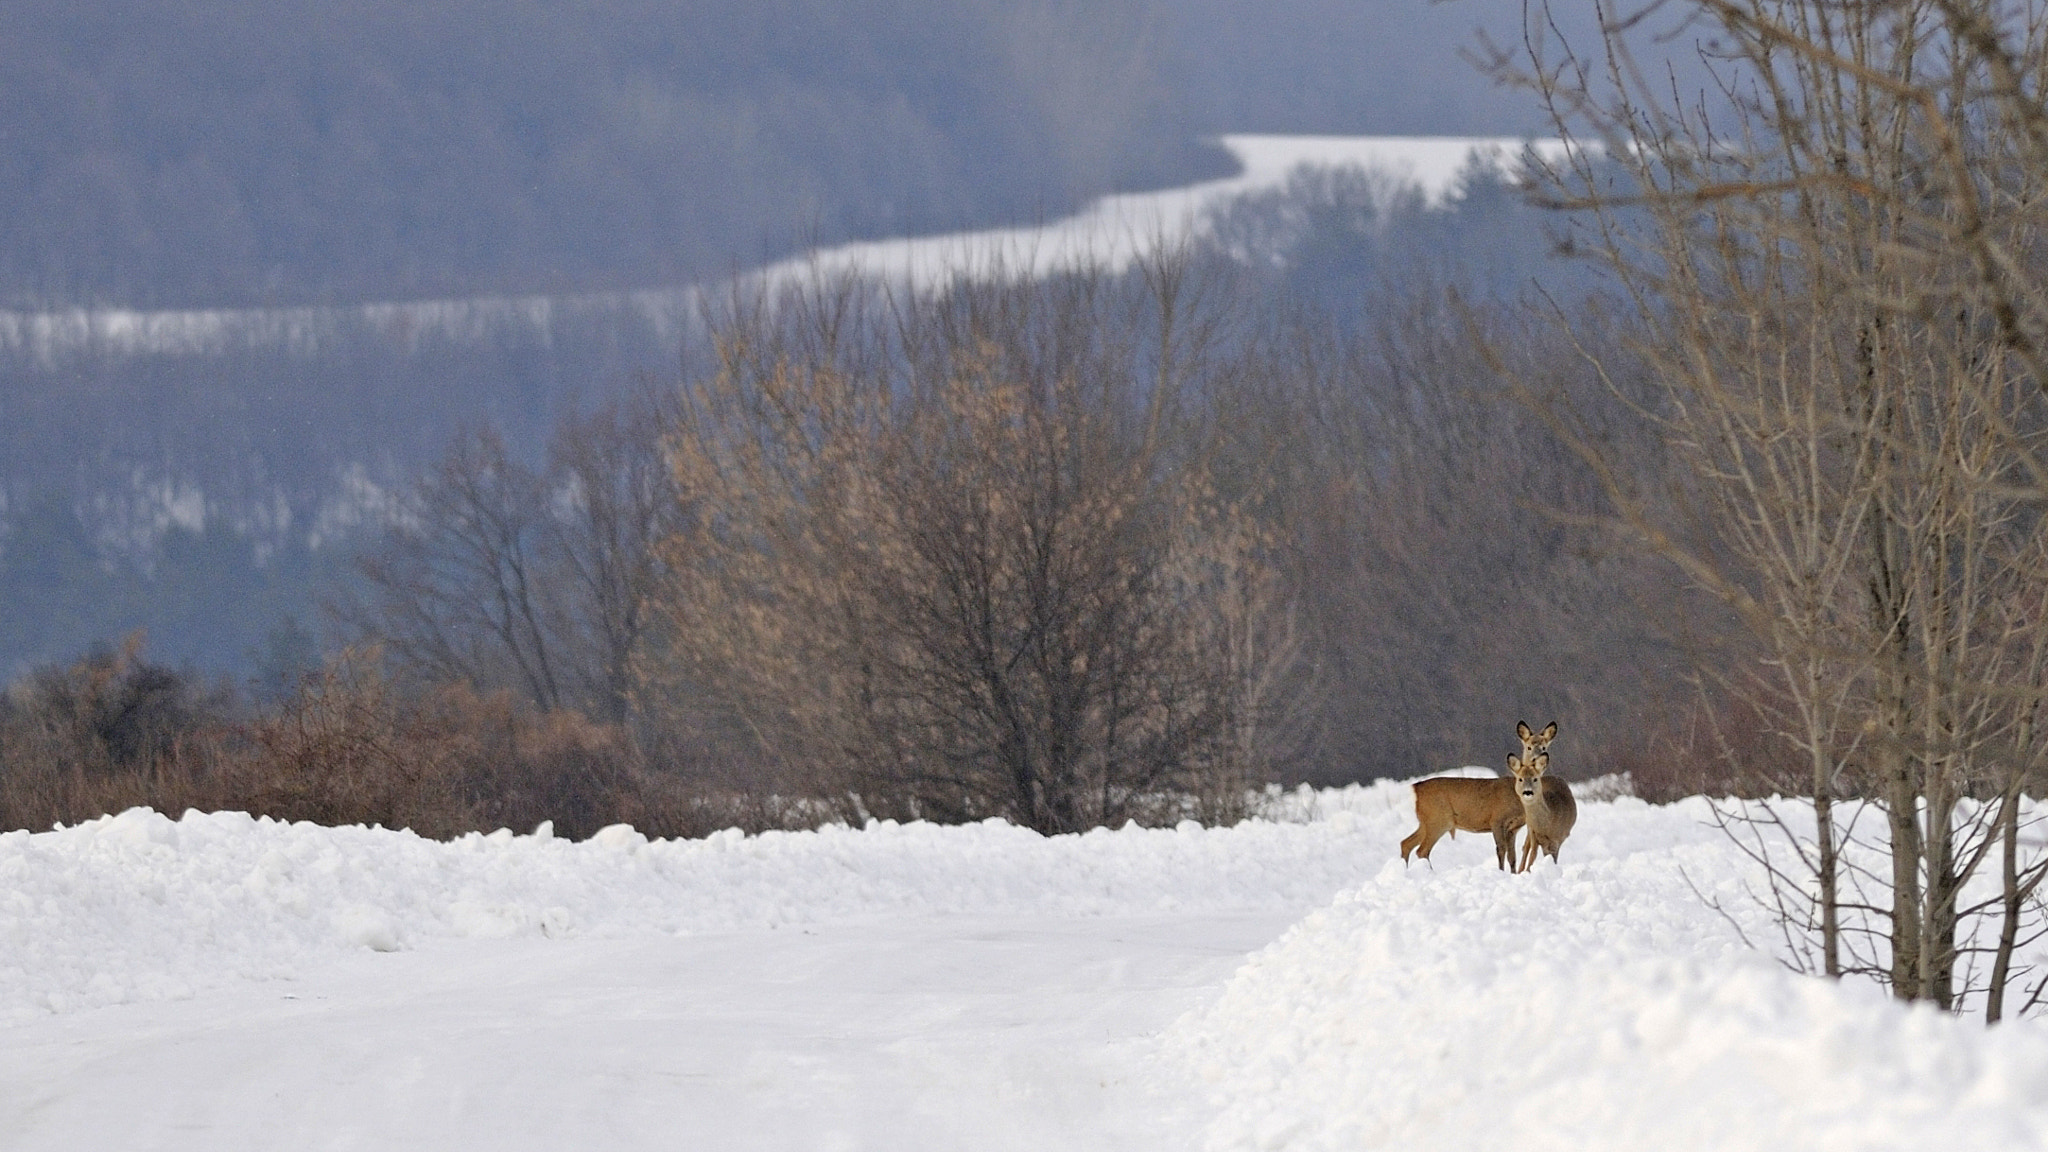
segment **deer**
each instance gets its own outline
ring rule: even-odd
[[[1511,754],[1507,763],[1512,779],[1511,784],[1522,811],[1523,824],[1528,828],[1528,834],[1516,872],[1524,872],[1534,865],[1540,848],[1556,861],[1560,848],[1576,822],[1576,804],[1569,787],[1563,780],[1547,775],[1548,752],[1538,752],[1527,759]]]
[[[1556,721],[1550,722],[1540,733],[1531,729],[1526,722],[1517,720],[1516,734],[1522,748],[1520,758],[1523,763],[1532,762],[1536,755],[1545,754],[1557,735],[1558,725]],[[1525,819],[1516,819],[1508,832],[1507,847],[1512,860],[1515,849],[1513,840],[1515,831],[1525,824]],[[1511,757],[1510,768],[1510,779],[1513,771],[1513,761]]]
[[[1416,782],[1413,790],[1419,827],[1401,842],[1404,863],[1412,852],[1427,860],[1436,841],[1446,833],[1491,831],[1495,839],[1497,868],[1510,869],[1515,856],[1515,835],[1527,821],[1512,776],[1490,779],[1439,777]],[[1547,756],[1547,749],[1558,733],[1558,724],[1553,720],[1540,733],[1518,720],[1517,735],[1523,750],[1520,760],[1532,762],[1537,755]],[[1510,757],[1510,773],[1518,759]],[[1553,781],[1554,786],[1563,787],[1563,781]]]
[[[1507,869],[1514,852],[1514,835],[1525,819],[1512,778],[1478,778],[1436,777],[1416,782],[1413,789],[1418,828],[1400,843],[1404,864],[1412,852],[1427,861],[1436,842],[1446,833],[1490,831],[1494,835],[1498,868]]]
[[[1558,733],[1558,723],[1552,720],[1540,733],[1532,731],[1526,723],[1518,720],[1516,728],[1517,736],[1522,746],[1521,759],[1526,763],[1539,754],[1545,754]]]

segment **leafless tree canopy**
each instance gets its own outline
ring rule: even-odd
[[[1810,798],[1816,823],[1783,856],[1780,816],[1730,827],[1773,867],[1789,937],[1827,974],[1867,972],[1905,997],[1957,1008],[1978,991],[1991,1020],[2002,1014],[2016,939],[2040,928],[2034,893],[2046,866],[2021,846],[2023,794],[2038,788],[2045,749],[2037,723],[2048,654],[2048,548],[2042,533],[2044,400],[2042,210],[2048,8],[1974,0],[1696,0],[1683,6],[1722,84],[1712,99],[1683,100],[1636,68],[1631,41],[1670,10],[1613,17],[1592,55],[1577,54],[1535,20],[1518,65],[1504,55],[1500,67],[1544,97],[1575,149],[1547,173],[1551,201],[1580,213],[1577,240],[1615,274],[1625,354],[1588,353],[1593,375],[1639,365],[1652,387],[1636,403],[1641,428],[1668,445],[1676,471],[1661,479],[1625,468],[1559,397],[1528,395],[1599,475],[1621,522],[1743,622],[1759,659],[1717,670],[1803,768],[1780,782]],[[1885,827],[1876,832],[1840,814],[1843,800],[1873,804]],[[1984,898],[1973,879],[2002,868],[2002,894]]]
[[[609,723],[628,720],[633,689],[632,659],[646,625],[644,601],[656,575],[654,545],[678,520],[680,505],[660,445],[674,406],[670,394],[650,384],[591,414],[564,421],[540,469],[516,460],[489,429],[465,432],[412,491],[382,545],[362,558],[367,596],[337,608],[353,638],[381,643],[396,663],[424,683],[464,682],[487,688],[510,688],[541,710],[575,708]]]
[[[1083,272],[1044,282],[967,284],[941,296],[900,299],[854,284],[822,285],[734,317],[722,333],[716,369],[691,382],[672,452],[678,487],[689,495],[694,524],[662,552],[671,580],[656,607],[666,631],[658,666],[675,699],[714,700],[785,772],[839,781],[869,812],[950,819],[1004,816],[1048,832],[1178,814],[1182,795],[1241,806],[1244,790],[1267,773],[1288,712],[1308,703],[1292,680],[1305,661],[1285,622],[1288,606],[1243,508],[1212,483],[1210,431],[1193,401],[1231,369],[1218,348],[1215,315],[1185,294],[1185,266],[1165,258],[1138,284]]]

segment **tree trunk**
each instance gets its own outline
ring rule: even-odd
[[[2016,783],[2008,788],[2002,800],[1998,823],[2001,842],[2001,926],[1986,1001],[1986,1023],[1998,1023],[2003,1016],[2005,991],[2010,979],[2012,958],[2017,939],[2024,896],[2019,879],[2018,818],[2021,795]]]

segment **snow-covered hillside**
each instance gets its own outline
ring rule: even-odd
[[[1435,201],[1453,189],[1459,173],[1477,156],[1511,164],[1525,142],[1511,137],[1388,137],[1237,135],[1220,137],[1242,169],[1235,176],[1167,190],[1103,197],[1077,214],[1032,227],[984,230],[835,246],[775,264],[757,273],[772,281],[798,278],[815,271],[894,276],[921,287],[938,287],[958,276],[988,270],[1029,277],[1085,265],[1124,270],[1142,253],[1204,228],[1213,213],[1237,199],[1282,188],[1290,177],[1305,168],[1354,169],[1382,173],[1391,183],[1415,186]],[[1555,141],[1543,145],[1555,152]]]
[[[522,1147],[1251,1149],[2048,1147],[2048,1031],[2031,1020],[1997,1028],[1897,1006],[1869,989],[1794,976],[1744,942],[1771,938],[1744,889],[1757,879],[1695,803],[1655,808],[1631,799],[1587,803],[1560,866],[1503,876],[1484,836],[1440,843],[1434,865],[1401,866],[1394,847],[1413,822],[1403,784],[1284,797],[1273,819],[1226,829],[1107,830],[1051,839],[998,823],[952,828],[914,825],[651,843],[623,828],[584,843],[505,833],[442,844],[387,830],[289,826],[232,815],[130,813],[59,831],[0,837],[0,1147]]]
[[[1238,175],[1179,188],[1104,197],[1080,212],[1037,225],[855,243],[823,248],[746,274],[775,282],[824,273],[853,271],[906,278],[926,287],[999,262],[1010,273],[1039,272],[1087,263],[1120,268],[1153,243],[1178,237],[1236,198],[1279,188],[1300,166],[1372,168],[1440,197],[1475,152],[1508,156],[1522,144],[1514,138],[1293,136],[1243,134],[1219,138],[1242,166]],[[147,310],[129,308],[71,309],[37,312],[0,310],[0,350],[22,351],[49,365],[67,353],[193,355],[259,347],[316,356],[337,331],[376,330],[408,344],[430,337],[477,344],[511,330],[546,339],[553,324],[583,315],[631,315],[652,326],[662,343],[672,343],[701,316],[703,286],[679,286],[635,291],[414,300],[331,307]]]

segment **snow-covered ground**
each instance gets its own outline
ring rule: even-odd
[[[1870,986],[1796,975],[1748,943],[1768,946],[1778,931],[1752,896],[1762,881],[1713,826],[1702,800],[1659,809],[1622,800],[1585,806],[1561,867],[1541,866],[1521,877],[1478,866],[1416,870],[1392,860],[1249,960],[1217,999],[1176,1022],[1164,1043],[1206,1082],[1213,1107],[1205,1145],[1212,1149],[1906,1149],[2023,1149],[2048,1147],[2048,1031],[2033,1020],[1988,1031],[1981,1022],[1898,1005]]]
[[[0,835],[0,1149],[168,1148],[1247,1149],[2048,1147],[2048,1033],[2031,1021],[1997,1028],[1898,1007],[1870,990],[1795,976],[1745,945],[1770,935],[1742,889],[1756,878],[1695,803],[1656,809],[1631,799],[1586,803],[1563,860],[1519,877],[1496,872],[1488,837],[1441,842],[1434,865],[1401,866],[1394,847],[1413,822],[1403,784],[1286,797],[1273,819],[1226,829],[1107,830],[1050,839],[997,823],[951,828],[916,825],[651,843],[621,828],[584,843],[505,833],[442,844],[384,830],[294,827],[232,815],[130,813],[55,832]]]

